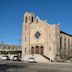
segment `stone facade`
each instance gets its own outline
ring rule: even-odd
[[[28,13],[27,11],[24,15],[24,19],[22,29],[22,59],[23,59],[25,55],[30,54],[40,54],[44,56],[49,58],[54,61],[58,58],[60,58],[61,52],[60,47],[62,47],[63,50],[64,46],[63,48],[64,41],[62,44],[59,42],[62,42],[63,38],[61,41],[61,37],[65,38],[64,37],[71,39],[70,40],[69,42],[71,43],[71,41],[72,37],[70,35],[64,34],[64,33],[60,31],[60,25],[58,24],[49,24],[46,20],[42,20],[37,16],[33,13]],[[65,54],[68,54],[68,48],[66,45],[66,49],[67,53]],[[61,44],[62,46],[60,46]]]
[[[72,48],[72,35],[66,33],[61,31],[60,34],[60,54],[61,56],[60,57],[64,59],[69,59],[70,55],[71,55],[70,52]]]

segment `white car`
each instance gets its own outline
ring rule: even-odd
[[[31,56],[28,60],[28,63],[36,63],[35,59],[32,57]]]
[[[1,59],[4,60],[10,60],[9,56],[4,55],[4,57],[3,55]]]

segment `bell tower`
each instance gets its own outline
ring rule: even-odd
[[[31,25],[34,21],[35,19],[35,15],[32,11],[31,13],[27,12],[24,14],[24,17],[22,29],[22,58],[24,58],[24,54],[25,55],[30,53],[30,31]]]
[[[34,22],[35,16],[35,14],[33,12],[29,13],[27,11],[24,15],[24,24],[29,23],[30,23]]]

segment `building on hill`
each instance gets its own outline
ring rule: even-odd
[[[48,60],[57,61],[61,59],[69,59],[70,56],[69,52],[72,47],[72,35],[71,35],[60,30],[60,25],[58,24],[50,24],[46,21],[48,20],[42,20],[32,12],[33,13],[26,12],[24,15],[24,19],[22,27],[22,60],[24,60],[24,58],[27,54],[28,55],[32,54],[34,56],[35,54],[40,55],[44,57],[50,59]]]

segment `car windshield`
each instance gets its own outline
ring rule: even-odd
[[[19,56],[15,56],[13,57],[17,57]]]
[[[28,58],[31,59],[35,59],[33,58]]]

